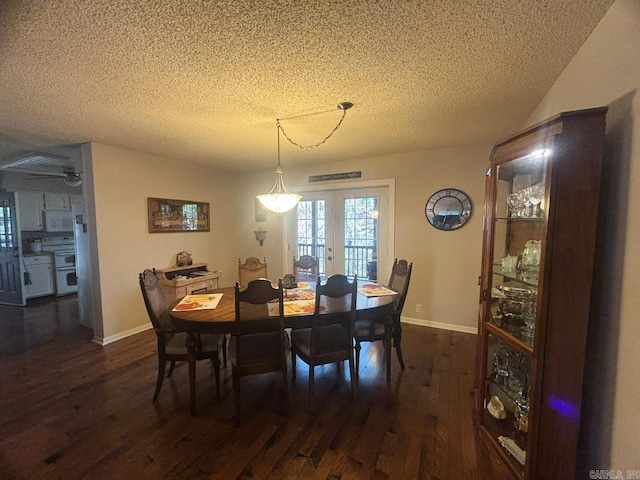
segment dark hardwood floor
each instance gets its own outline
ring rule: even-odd
[[[403,341],[406,369],[402,373],[394,355],[391,386],[386,386],[381,343],[363,344],[358,398],[351,399],[347,372],[337,373],[335,366],[316,368],[316,398],[313,411],[309,411],[306,364],[298,362],[297,383],[289,382],[290,404],[283,401],[281,375],[272,373],[241,379],[244,412],[240,427],[233,427],[234,402],[230,367],[222,370],[221,396],[216,399],[212,372],[207,362],[198,362],[197,379],[198,415],[190,416],[186,364],[178,365],[171,379],[166,379],[157,404],[151,402],[157,371],[155,336],[150,330],[103,347],[91,343],[92,332],[77,324],[77,303],[73,296],[55,301],[48,299],[30,302],[27,308],[0,306],[0,479],[477,479],[506,479],[504,470],[475,437],[472,420],[475,335],[406,325]]]

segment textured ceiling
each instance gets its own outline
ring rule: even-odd
[[[329,133],[342,115],[335,105],[344,100],[355,103],[337,133],[319,148],[301,150],[282,140],[282,165],[363,157],[452,146],[494,142],[521,126],[614,0],[503,0],[355,1],[234,0],[216,1],[161,0],[149,1],[115,0],[2,0],[0,10],[0,157],[31,146],[95,141],[160,155],[212,164],[228,170],[248,170],[276,166],[276,118],[301,117],[281,122],[286,131],[299,144],[315,144]]]

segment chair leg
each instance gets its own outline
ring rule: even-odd
[[[223,334],[222,338],[222,342],[223,362],[223,367],[226,368],[227,366],[227,336]]]
[[[236,413],[234,422],[237,427],[239,425],[240,413],[240,380],[239,369],[235,366],[233,366],[233,372],[235,400],[235,411]]]
[[[216,386],[216,396],[220,397],[220,362],[218,357],[216,357],[211,359],[211,366],[214,371]]]
[[[171,377],[174,370],[175,365],[176,361],[174,360],[171,361],[171,362],[169,371],[167,376],[170,377]]]
[[[296,377],[296,356],[294,351],[292,350],[291,349],[292,368],[292,379],[295,383]]]
[[[357,391],[358,376],[355,372],[354,365],[354,360],[353,351],[350,352],[348,363],[349,361],[350,375],[350,379],[352,391],[352,395],[354,400],[356,399]]]
[[[186,343],[188,354],[189,378],[190,402],[190,409],[191,415],[195,416],[196,414],[196,375],[196,342],[195,335],[190,333],[187,337]]]
[[[395,347],[398,359],[399,362],[402,370],[406,369],[405,368],[405,365],[403,359],[401,343],[400,341],[396,341],[395,343]]]
[[[385,345],[385,351],[386,373],[386,379],[387,383],[391,383],[391,347],[392,349],[391,342],[391,337],[387,336],[384,341]]]
[[[311,365],[309,365],[309,406],[311,411],[313,405],[314,391],[314,376],[315,366]]]
[[[283,377],[283,385],[285,401],[286,407],[288,411],[289,401],[288,380],[288,375],[286,363],[286,356],[285,358],[285,363],[282,371]]]
[[[361,344],[359,340],[356,340],[355,349],[355,366],[356,372],[359,376],[359,361],[361,349]]]
[[[396,321],[394,324],[392,336],[393,336],[393,344],[395,348],[402,371],[406,368],[403,360],[401,344],[402,332],[402,327],[400,322]]]
[[[153,401],[154,403],[157,399],[163,383],[165,370],[165,362],[164,358],[159,356],[158,374],[156,386],[155,391],[153,397]]]

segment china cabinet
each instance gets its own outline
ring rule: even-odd
[[[606,107],[562,113],[499,142],[492,151],[486,184],[476,380],[476,422],[480,437],[503,462],[515,479],[576,478],[584,366],[589,315],[605,125]]]

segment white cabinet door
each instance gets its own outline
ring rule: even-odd
[[[29,256],[24,258],[25,262],[25,268],[29,275],[30,284],[26,285],[26,298],[31,298],[54,294],[55,290],[54,276],[52,260],[50,255],[38,255],[36,256]]]
[[[19,224],[18,229],[25,231],[38,231],[43,229],[43,194],[39,192],[34,192],[18,191],[16,194],[16,200],[18,220]]]
[[[82,195],[69,194],[70,205],[72,206],[75,204],[84,203],[84,196]]]
[[[63,193],[55,193],[46,192],[44,195],[44,210],[70,210],[70,203],[69,194]]]

